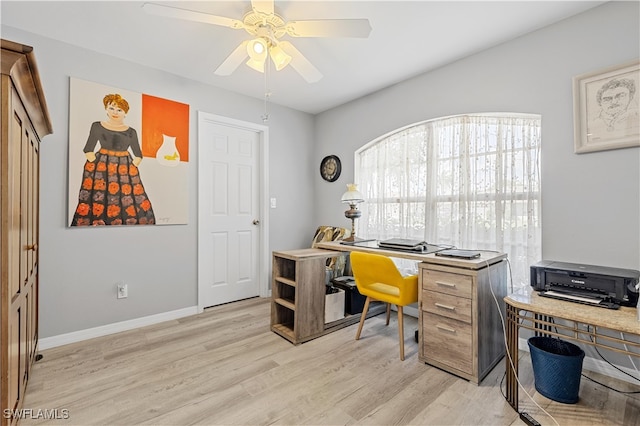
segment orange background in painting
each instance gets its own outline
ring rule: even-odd
[[[143,157],[155,157],[158,150],[161,146],[163,142],[163,135],[176,137],[176,147],[180,156],[180,161],[188,162],[189,150],[189,105],[177,102],[142,94],[142,151]]]

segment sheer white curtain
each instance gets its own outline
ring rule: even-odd
[[[374,141],[356,152],[355,179],[366,200],[362,216],[358,222],[358,236],[382,239],[394,237],[417,238],[434,244],[451,245],[460,248],[495,250],[506,252],[511,263],[514,285],[518,287],[529,285],[529,265],[541,259],[540,200],[540,176],[539,165],[541,122],[539,115],[501,113],[456,116],[427,121],[401,130]]]

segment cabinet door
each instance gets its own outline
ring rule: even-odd
[[[2,190],[6,192],[7,199],[6,236],[7,251],[3,261],[3,268],[6,267],[7,282],[2,284],[7,287],[7,291],[3,296],[3,304],[2,308],[7,310],[7,322],[5,330],[7,330],[7,363],[3,368],[3,375],[6,375],[6,396],[1,397],[4,404],[6,400],[6,408],[13,409],[18,408],[22,392],[23,380],[26,371],[25,354],[26,341],[25,337],[26,327],[22,302],[23,298],[23,286],[26,275],[21,267],[23,255],[22,210],[21,198],[23,189],[21,168],[23,163],[23,134],[28,120],[13,86],[9,85],[8,109],[7,123],[9,128],[6,148],[7,156],[7,186]]]

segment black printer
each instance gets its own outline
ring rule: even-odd
[[[635,307],[638,301],[638,290],[637,285],[640,279],[640,271],[601,266],[568,263],[553,261],[542,261],[530,267],[530,284],[542,296],[549,297],[613,309],[617,309],[621,306],[628,306]]]

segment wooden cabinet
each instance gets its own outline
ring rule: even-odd
[[[38,328],[38,281],[39,165],[40,139],[52,131],[49,117],[32,48],[2,39],[1,64],[1,111],[0,184],[1,188],[0,213],[1,252],[2,256],[1,280],[0,372],[1,376],[0,395],[1,410],[0,425],[16,424],[18,420],[7,415],[7,410],[17,410],[21,408],[30,371],[37,354]]]
[[[483,252],[483,258],[468,261],[439,258],[435,256],[419,265],[420,278],[419,283],[419,360],[425,362],[478,384],[504,355],[504,336],[500,314],[504,317],[505,307],[503,299],[506,293],[506,254],[499,255]]]
[[[360,321],[360,315],[348,315],[336,321],[325,323],[326,259],[346,254],[345,253],[321,249],[301,249],[287,251],[273,252],[271,326],[271,330],[295,344],[299,344]],[[372,307],[367,316],[378,315],[385,307],[381,305]]]

